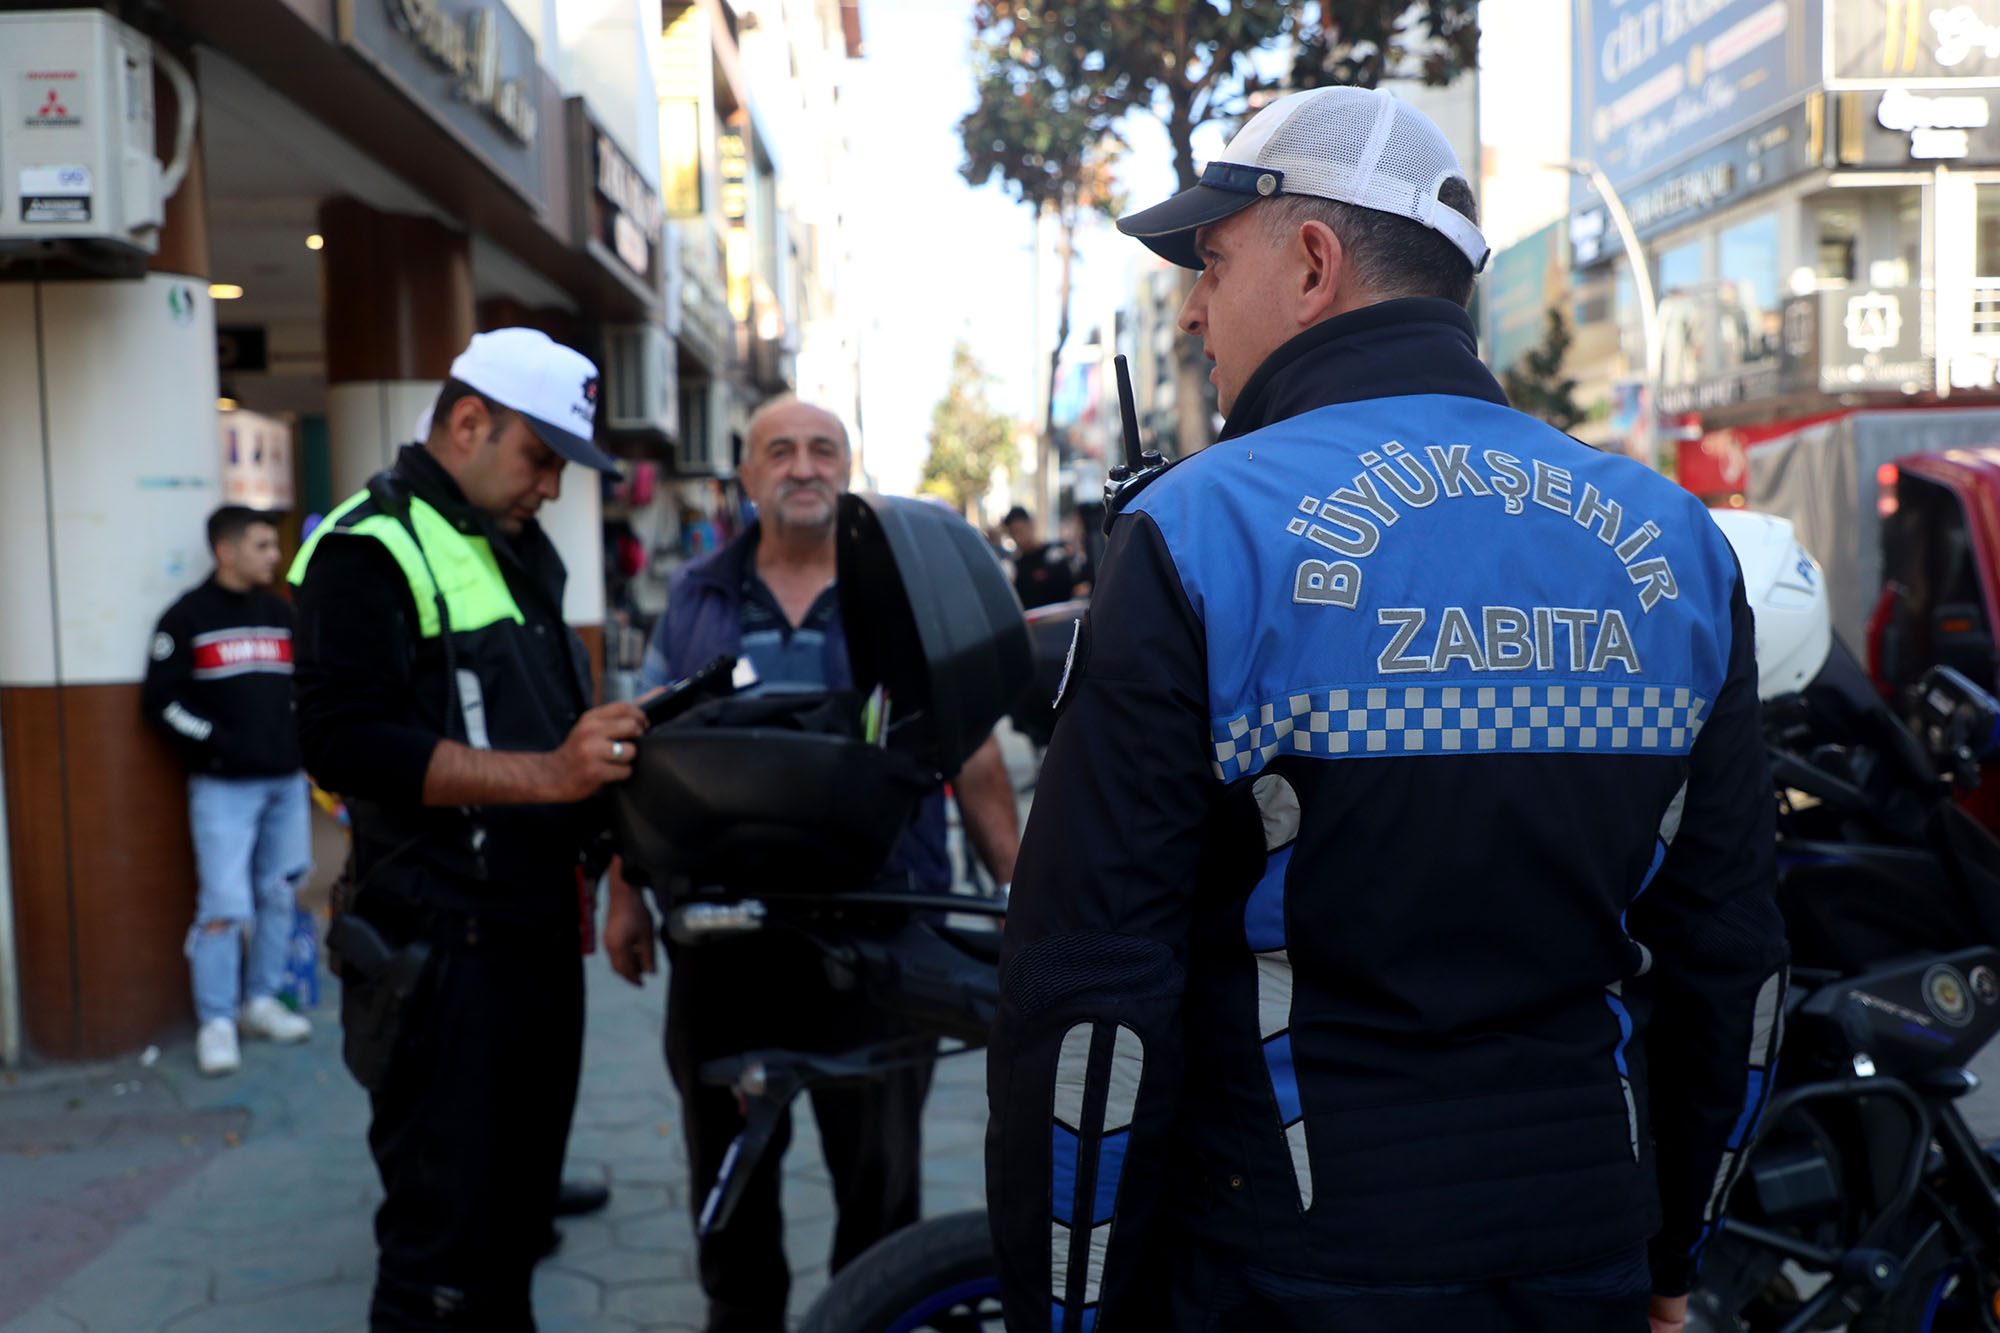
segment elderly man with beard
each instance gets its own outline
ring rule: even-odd
[[[766,405],[752,418],[741,476],[759,519],[727,547],[679,572],[644,667],[647,688],[684,678],[722,653],[748,660],[762,692],[839,690],[853,683],[835,587],[837,500],[848,484],[851,456],[845,430],[831,412],[788,398]],[[744,1119],[730,1090],[700,1085],[695,1074],[704,1061],[762,1047],[835,1051],[904,1034],[908,1028],[850,993],[832,990],[812,947],[783,937],[756,936],[671,950],[665,1056],[680,1093],[692,1179],[687,1201],[697,1214]],[[862,1085],[815,1090],[812,1103],[839,1212],[830,1263],[835,1272],[879,1238],[919,1219],[921,1114],[931,1070],[925,1065]],[[709,1333],[783,1333],[790,1274],[782,1246],[779,1167],[790,1132],[785,1122],[727,1226],[700,1241],[700,1273],[709,1302]],[[1019,837],[1013,794],[997,745],[990,736],[953,780],[969,838],[998,883],[1010,882]],[[950,888],[942,790],[929,794],[913,826],[893,851],[876,887],[937,894]],[[603,939],[614,970],[635,984],[654,967],[652,921],[637,892],[614,877]]]

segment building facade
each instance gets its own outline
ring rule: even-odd
[[[570,568],[567,611],[616,687],[635,635],[632,589],[716,540],[741,518],[730,483],[743,424],[758,402],[790,387],[808,350],[822,384],[842,383],[839,355],[820,352],[842,247],[822,201],[788,211],[780,146],[758,121],[739,43],[746,14],[713,0],[164,0],[135,28],[96,8],[0,12],[9,170],[31,170],[38,193],[10,198],[0,222],[0,340],[13,354],[0,359],[0,554],[10,574],[0,589],[0,1061],[102,1057],[139,1046],[188,1015],[184,937],[195,902],[182,777],[137,705],[153,619],[209,568],[201,523],[225,500],[281,510],[288,542],[408,443],[457,350],[479,329],[528,324],[586,352],[603,368],[597,434],[629,463],[614,485],[574,468],[543,518]],[[803,117],[824,131],[840,65],[860,52],[857,5],[771,1],[750,24],[817,54],[772,92],[806,99]],[[636,514],[672,514],[638,539]]]
[[[1638,287],[1606,204],[1579,178],[1565,227],[1574,267],[1575,369],[1596,409],[1593,427],[1600,440],[1656,456],[1694,490],[1714,497],[1742,491],[1744,434],[1847,409],[1993,404],[2000,361],[2000,131],[1992,123],[2000,73],[1997,0],[1931,10],[1899,0],[1739,0],[1706,6],[1578,0],[1572,15],[1571,157],[1595,162],[1624,200],[1656,294],[1657,363],[1649,367]]]
[[[672,449],[635,458],[634,473],[607,500],[609,691],[622,696],[636,691],[647,638],[665,608],[673,572],[739,534],[749,515],[736,476],[751,413],[771,397],[790,392],[830,408],[847,426],[856,448],[857,475],[865,475],[865,443],[859,418],[859,338],[837,296],[841,271],[849,262],[840,162],[847,145],[839,90],[863,54],[859,0],[761,0],[737,6],[722,0],[670,0],[661,7],[662,36],[652,61],[669,265],[666,318],[674,340],[679,423]]]

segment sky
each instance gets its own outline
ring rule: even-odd
[[[952,344],[962,336],[997,382],[994,405],[1023,420],[1034,419],[1037,400],[1034,327],[1037,314],[1053,329],[1052,301],[1035,302],[1031,212],[1008,197],[997,182],[974,190],[960,176],[957,122],[972,104],[970,3],[965,0],[865,0],[861,8],[868,57],[853,68],[842,96],[851,112],[852,235],[855,263],[843,285],[843,300],[860,300],[864,322],[862,405],[865,460],[879,488],[900,492],[914,491],[925,455],[931,409],[946,388]],[[1567,150],[1567,79],[1549,80],[1551,47],[1567,70],[1569,0],[1485,0],[1481,7],[1484,64],[1478,95],[1481,138],[1506,148],[1503,196],[1486,201],[1500,246],[1556,217],[1564,208],[1566,181],[1539,166]],[[1127,300],[1146,252],[1103,222],[1085,227],[1080,237],[1072,315],[1074,338]],[[1135,115],[1123,126],[1131,146],[1118,172],[1130,208],[1163,200],[1176,189],[1170,146],[1157,119]],[[1210,126],[1197,134],[1197,159],[1204,162],[1222,148],[1222,133]]]
[[[855,259],[842,299],[860,297],[867,330],[863,343],[862,420],[867,465],[885,491],[913,491],[926,453],[931,410],[946,388],[952,343],[962,337],[998,383],[991,398],[997,408],[1026,420],[1036,411],[1032,213],[993,183],[975,190],[958,173],[962,152],[956,126],[973,101],[969,50],[971,5],[945,0],[865,0],[862,9],[868,58],[855,68],[842,95],[852,112],[853,209],[850,228]],[[1134,279],[1143,248],[1104,225],[1088,227],[1079,245],[1073,337],[1087,332],[1083,312],[1115,309]],[[1133,208],[1165,198],[1175,188],[1169,147],[1157,122],[1133,121],[1134,149],[1121,174]],[[1039,311],[1052,327],[1055,312]]]

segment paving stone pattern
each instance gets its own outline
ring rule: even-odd
[[[7,1333],[142,1333],[324,1333],[362,1329],[375,1258],[370,1222],[381,1191],[365,1147],[366,1101],[340,1064],[331,986],[312,1041],[294,1048],[245,1043],[243,1073],[220,1081],[198,1077],[187,1042],[171,1047],[150,1069],[133,1062],[22,1073],[0,1084],[0,1329]],[[664,987],[657,977],[635,992],[590,959],[590,1007],[584,1076],[567,1173],[611,1182],[614,1200],[604,1214],[564,1223],[565,1244],[536,1274],[535,1309],[542,1330],[698,1330],[704,1307],[695,1274],[678,1103],[659,1058]],[[926,1210],[939,1213],[982,1205],[983,1065],[975,1054],[942,1063],[926,1116]],[[798,1119],[784,1186],[796,1315],[823,1288],[833,1220],[831,1194],[808,1109]]]
[[[0,1333],[328,1333],[362,1329],[375,1260],[370,1221],[381,1191],[365,1147],[366,1099],[338,1061],[337,984],[328,981],[313,1040],[296,1047],[246,1042],[242,1073],[219,1081],[197,1076],[189,1041],[172,1044],[149,1066],[136,1060],[0,1074]],[[567,1173],[610,1181],[614,1199],[602,1215],[566,1222],[563,1249],[538,1269],[534,1291],[537,1320],[545,1332],[700,1329],[704,1307],[695,1274],[678,1101],[662,1068],[663,978],[651,977],[639,991],[614,978],[600,956],[588,960],[589,1003],[584,1074]],[[941,1063],[926,1114],[925,1211],[932,1216],[983,1205],[984,1062],[977,1054]],[[809,1111],[801,1108],[783,1179],[796,1317],[823,1288],[833,1222],[830,1188]],[[1967,1106],[1973,1128],[1984,1138],[2000,1137],[2000,1048],[1974,1065],[1990,1082]],[[1029,769],[1027,747],[1010,734],[1007,757],[1019,780]]]
[[[363,1329],[375,1258],[371,1222],[382,1193],[365,1145],[368,1102],[340,1063],[336,982],[328,978],[311,1041],[298,1046],[245,1043],[243,1071],[226,1079],[204,1079],[195,1072],[191,1040],[167,1044],[156,1059],[0,1073],[0,1333],[332,1333]],[[589,997],[584,1072],[565,1174],[609,1181],[613,1200],[603,1214],[564,1222],[564,1246],[536,1271],[534,1311],[543,1332],[700,1329],[705,1308],[696,1276],[679,1103],[662,1066],[663,975],[636,990],[612,975],[599,954],[586,961]],[[925,1114],[925,1214],[983,1207],[984,1060],[975,1053],[941,1062]],[[791,1313],[798,1317],[824,1287],[833,1226],[832,1197],[809,1106],[800,1101],[784,1176],[787,1248],[794,1270]],[[1003,725],[1003,748],[1018,788],[1033,770],[1030,748]],[[315,856],[337,863],[341,849],[330,841]],[[952,854],[963,859],[963,837],[952,828]]]

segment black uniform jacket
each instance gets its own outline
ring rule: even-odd
[[[574,871],[583,842],[605,822],[596,802],[575,806],[496,806],[474,811],[424,806],[421,793],[432,751],[441,739],[466,735],[451,713],[442,639],[421,637],[409,579],[385,547],[371,537],[332,532],[321,538],[298,591],[297,712],[306,766],[323,788],[343,795],[354,814],[360,870],[386,855],[434,870],[453,883],[453,895],[482,907],[533,916],[575,913]],[[510,620],[454,637],[458,669],[478,674],[486,734],[496,750],[543,751],[559,748],[592,697],[587,654],[561,614],[565,570],[553,546],[533,521],[510,537],[467,501],[447,472],[420,446],[403,448],[394,467],[399,479],[465,533],[487,537],[525,624]]]
[[[1117,518],[1023,842],[1006,932],[1000,1016],[989,1053],[988,1192],[1010,1329],[1137,1330],[1144,1298],[1171,1279],[1157,1264],[1192,1237],[1246,1266],[1346,1283],[1427,1285],[1560,1270],[1651,1242],[1657,1289],[1684,1290],[1764,1104],[1782,1009],[1784,939],[1774,900],[1773,794],[1761,739],[1751,621],[1732,551],[1694,498],[1633,461],[1596,452],[1506,407],[1459,307],[1406,299],[1316,325],[1275,351],[1247,384],[1218,445],[1175,464]]]

